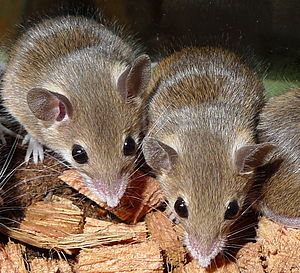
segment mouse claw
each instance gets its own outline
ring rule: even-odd
[[[40,162],[42,163],[44,159],[44,154],[43,145],[36,139],[29,134],[27,134],[24,138],[22,142],[22,145],[24,145],[28,143],[28,145],[25,157],[25,162],[28,163],[31,156],[32,155],[33,160],[34,164],[38,164]]]

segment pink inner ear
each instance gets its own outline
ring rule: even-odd
[[[64,118],[66,114],[66,108],[64,104],[60,101],[59,104],[59,113],[57,117],[56,116],[56,121],[62,121]]]

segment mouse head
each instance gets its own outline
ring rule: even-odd
[[[201,266],[208,267],[213,259],[221,252],[229,241],[231,226],[243,212],[247,198],[247,194],[253,181],[255,168],[263,163],[266,154],[273,148],[271,144],[238,146],[232,147],[231,151],[216,138],[212,141],[203,144],[195,143],[190,146],[177,144],[172,147],[152,138],[146,137],[143,143],[143,150],[146,161],[158,174],[158,178],[165,192],[170,207],[185,229],[185,244],[192,254],[198,261]]]
[[[113,208],[117,206],[126,189],[130,175],[134,169],[138,148],[139,136],[141,129],[142,101],[140,96],[148,84],[150,78],[151,68],[150,60],[147,55],[142,55],[136,58],[130,67],[118,64],[102,63],[98,60],[87,59],[84,69],[80,66],[86,61],[81,57],[77,62],[75,57],[71,63],[60,65],[52,79],[51,84],[47,83],[47,88],[35,88],[28,91],[27,101],[30,110],[42,125],[41,136],[42,142],[60,155],[82,174],[90,191]]]

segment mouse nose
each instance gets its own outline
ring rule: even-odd
[[[207,267],[211,264],[211,260],[212,260],[221,252],[225,245],[225,241],[219,238],[214,239],[212,242],[205,242],[204,240],[200,240],[195,237],[191,235],[186,234],[186,243],[187,247],[190,251],[193,257],[198,260],[199,264],[203,267]]]
[[[108,206],[112,208],[116,207],[119,203],[125,192],[128,182],[128,177],[123,177],[114,181],[108,181],[96,179],[93,180],[93,185],[95,189],[97,195],[102,201],[106,202]]]
[[[117,206],[119,204],[120,200],[116,194],[106,194],[106,202],[109,207],[113,208]]]

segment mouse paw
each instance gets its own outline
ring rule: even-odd
[[[9,129],[2,124],[0,120],[0,141],[2,144],[6,144],[6,142],[5,135],[9,135],[14,137],[18,137],[19,135]]]
[[[25,157],[25,162],[28,163],[31,156],[31,154],[33,158],[33,162],[36,164],[39,162],[43,162],[44,158],[44,154],[43,145],[36,139],[29,134],[27,134],[24,138],[22,142],[22,145],[27,144],[29,144],[28,145]]]

